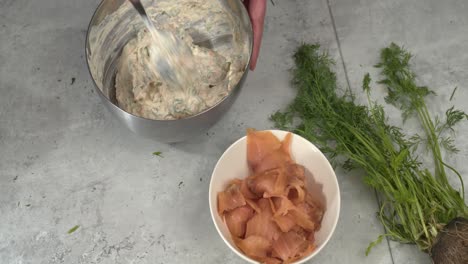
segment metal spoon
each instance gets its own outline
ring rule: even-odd
[[[193,83],[190,73],[191,70],[195,65],[192,52],[187,43],[186,43],[169,32],[158,30],[149,18],[140,0],[129,0],[141,17],[148,30],[153,37],[154,43],[151,48],[156,70],[162,78],[172,86],[177,86],[185,90],[187,87],[189,90]]]

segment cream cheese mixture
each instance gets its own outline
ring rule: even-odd
[[[234,30],[235,18],[231,15],[219,4],[218,0],[181,0],[169,2],[157,2],[147,8],[150,16],[158,29],[169,31],[187,43],[192,51],[196,65],[192,72],[193,87],[181,89],[167,85],[154,68],[151,45],[155,43],[145,27],[139,28],[136,36],[125,44],[117,64],[115,81],[116,97],[119,106],[126,111],[135,115],[156,120],[168,120],[184,118],[201,112],[208,108],[213,106],[227,96],[239,81],[247,67],[248,55],[247,44],[213,47],[194,44],[195,38],[208,39],[212,36],[231,36],[233,44],[236,37]],[[106,22],[96,30],[107,31]],[[119,15],[118,11],[109,16]]]

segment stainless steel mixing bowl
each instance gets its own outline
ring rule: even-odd
[[[233,28],[233,41],[244,41],[247,45],[248,53],[248,60],[242,77],[238,83],[231,91],[229,95],[212,107],[198,114],[186,118],[175,120],[155,120],[143,118],[129,113],[119,107],[115,97],[115,81],[116,65],[123,48],[128,41],[136,36],[137,31],[144,25],[137,13],[131,7],[127,0],[103,0],[97,8],[89,24],[86,41],[86,50],[87,64],[97,92],[105,106],[126,126],[132,131],[139,135],[165,142],[179,142],[201,134],[214,124],[226,113],[237,97],[247,76],[253,40],[251,23],[248,14],[240,0],[208,0],[212,1],[220,1],[229,14],[236,17],[236,23]],[[119,11],[118,21],[114,21],[112,28],[102,33],[105,40],[103,45],[97,45],[90,39],[91,31],[103,21],[109,18],[109,14]],[[216,49],[218,45],[226,45],[226,43],[218,44],[215,40],[212,44],[212,48]],[[144,1],[145,6],[151,5],[152,1]],[[102,62],[97,67],[95,61]],[[165,0],[156,0],[157,3]]]

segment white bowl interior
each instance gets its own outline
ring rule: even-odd
[[[314,257],[326,244],[332,235],[334,231],[338,221],[340,209],[340,195],[339,188],[336,176],[329,162],[319,149],[314,145],[305,139],[297,135],[293,134],[291,146],[291,154],[296,163],[303,165],[306,169],[307,184],[308,190],[325,204],[325,210],[321,227],[315,236],[317,247],[313,253],[295,263],[302,263]],[[209,200],[211,215],[217,230],[226,244],[243,259],[251,263],[259,263],[246,256],[237,248],[232,239],[229,231],[222,218],[218,215],[217,208],[217,194],[225,189],[230,180],[237,178],[244,178],[248,176],[247,153],[247,141],[245,136],[231,145],[223,154],[216,165],[211,178],[209,190]],[[269,130],[281,140],[285,137],[288,132],[277,130]]]

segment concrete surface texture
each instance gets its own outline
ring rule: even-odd
[[[229,113],[205,134],[187,142],[168,145],[137,137],[120,125],[103,106],[96,95],[86,68],[83,48],[88,23],[99,0],[43,0],[0,0],[0,263],[243,263],[222,241],[211,222],[207,198],[210,175],[218,158],[229,145],[244,134],[246,128],[270,129],[269,115],[289,102],[295,94],[289,83],[292,53],[300,42],[319,42],[337,62],[336,69],[341,85],[358,91],[365,72],[377,73],[371,66],[378,60],[378,50],[393,41],[403,45],[415,54],[414,62],[420,83],[431,86],[439,95],[431,104],[431,111],[439,113],[452,104],[468,112],[467,68],[468,64],[468,3],[463,0],[440,1],[436,0],[316,0],[269,1],[262,50],[256,72],[251,73],[241,94]],[[384,241],[366,257],[364,253],[368,244],[384,231],[375,217],[377,203],[373,191],[363,185],[358,172],[346,173],[337,169],[342,195],[341,217],[336,232],[327,246],[311,263],[430,263],[429,258],[413,246]],[[457,143],[461,152],[448,158],[468,181],[468,140],[463,137],[468,129],[467,123],[460,125]],[[449,103],[448,99],[454,86],[459,86],[455,99]],[[389,107],[390,118],[399,118],[399,113]],[[152,156],[154,151],[162,151],[163,158]],[[80,227],[70,235],[66,232],[76,225]],[[379,100],[383,97],[377,92],[374,96]],[[408,124],[410,130],[418,129]]]

